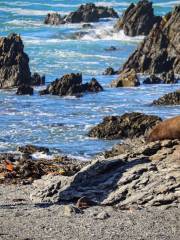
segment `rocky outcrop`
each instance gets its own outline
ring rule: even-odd
[[[108,139],[117,139],[130,138],[137,137],[141,136],[145,134],[155,125],[162,120],[159,117],[151,115],[141,114],[143,113],[132,112],[134,113],[125,113],[124,115],[120,116],[110,116],[103,118],[103,122],[92,128],[88,134],[88,136],[92,137]]]
[[[170,72],[165,72],[161,74],[161,77],[164,84],[173,84],[178,82],[174,75],[174,72],[172,71],[168,71]]]
[[[114,70],[112,67],[108,67],[104,72],[103,75],[114,75],[118,74],[118,71]]]
[[[145,84],[158,84],[162,83],[162,82],[161,78],[160,78],[155,75],[149,75],[151,76],[147,78],[142,82]]]
[[[92,22],[97,22],[102,18],[118,18],[118,15],[116,11],[112,8],[110,8],[102,6],[96,6],[96,5],[92,3],[88,3],[84,5],[82,5],[74,12],[72,12],[66,16],[61,16],[60,14],[56,13],[49,13],[46,17],[44,23],[47,24],[55,25],[69,23],[76,23],[87,22],[85,23]]]
[[[126,153],[113,158],[96,160],[91,163],[82,169],[78,173],[71,177],[57,176],[56,177],[48,176],[34,182],[34,190],[31,195],[31,199],[36,203],[43,202],[59,203],[68,202],[74,202],[83,197],[86,198],[95,204],[104,205],[112,205],[122,209],[128,209],[132,207],[138,208],[159,207],[178,207],[180,199],[180,192],[179,188],[180,184],[180,175],[179,168],[180,164],[179,160],[180,142],[176,140],[172,141],[166,141],[137,145],[133,156]]]
[[[140,45],[136,51],[131,55],[124,65],[123,70],[128,68],[133,69],[137,72],[152,74],[156,74],[166,72],[168,72],[173,69],[174,73],[180,74],[180,46],[179,42],[180,36],[180,6],[176,6],[174,10],[163,17],[160,23],[155,24],[149,34]]]
[[[126,70],[122,71],[118,77],[118,79],[111,81],[113,82],[109,85],[112,87],[132,87],[139,86],[140,84],[139,80],[136,73],[134,69],[124,69]]]
[[[144,36],[148,35],[154,24],[160,22],[161,18],[154,15],[153,7],[152,6],[152,2],[150,2],[146,0],[141,0],[143,1],[139,1],[137,4],[131,3],[130,5],[124,13],[122,17],[118,21],[115,25],[115,30],[119,31],[123,29],[125,34],[129,36],[146,35]]]
[[[33,95],[33,90],[34,92],[33,88],[27,85],[22,85],[20,86],[19,86],[17,90],[16,95]]]
[[[156,105],[180,105],[180,90],[170,93],[166,94],[158,99],[153,101],[153,104]]]
[[[45,76],[44,75],[42,76],[39,75],[41,74],[35,73],[31,76],[31,84],[34,86],[38,86],[45,85]]]
[[[82,76],[81,74],[77,74],[71,73],[73,74],[69,74],[65,75],[59,79],[57,79],[49,85],[47,87],[45,90],[40,91],[40,95],[49,94],[61,96],[82,96],[83,93],[88,92],[98,92],[103,90],[102,86],[98,83],[96,79],[93,78],[89,83],[82,84]]]
[[[16,34],[12,34],[7,37],[4,37],[0,38],[0,88],[6,88],[17,87],[21,85],[30,85],[31,83],[31,75],[29,67],[29,60],[28,56],[24,51],[24,46],[20,36]]]

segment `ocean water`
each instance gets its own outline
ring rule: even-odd
[[[174,116],[180,113],[180,106],[157,107],[148,105],[163,94],[176,90],[180,87],[180,83],[173,85],[142,85],[137,88],[123,88],[113,89],[108,87],[109,83],[117,76],[103,76],[102,73],[109,65],[116,69],[121,67],[128,57],[142,40],[142,36],[131,38],[124,35],[122,31],[116,35],[111,33],[115,20],[111,19],[109,20],[105,19],[95,24],[93,28],[83,38],[76,40],[72,40],[72,34],[82,30],[82,24],[71,24],[60,26],[48,26],[43,24],[44,18],[48,12],[58,12],[63,15],[75,10],[80,4],[90,2],[87,0],[17,0],[0,0],[0,36],[6,36],[10,33],[15,32],[21,34],[25,47],[25,51],[29,55],[30,61],[31,72],[38,72],[46,75],[47,84],[63,74],[74,72],[82,72],[84,81],[89,81],[93,76],[101,83],[106,91],[96,94],[88,94],[83,97],[78,99],[71,97],[61,98],[57,96],[39,96],[38,91],[44,87],[36,87],[34,96],[15,96],[15,90],[0,90],[0,151],[14,151],[18,145],[33,144],[49,147],[52,152],[59,152],[85,159],[93,156],[98,153],[110,148],[119,141],[98,140],[87,137],[88,130],[96,124],[102,121],[103,117],[110,115],[120,115],[126,112],[136,111],[158,115],[163,118]],[[110,6],[116,9],[120,16],[131,2],[138,2],[129,0],[108,0],[98,1],[90,0],[99,5]],[[163,15],[172,9],[180,1],[154,0],[153,3],[156,14]],[[104,50],[113,45],[119,49],[112,52]]]

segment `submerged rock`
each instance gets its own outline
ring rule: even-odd
[[[16,34],[10,34],[8,37],[4,37],[0,38],[0,88],[6,88],[17,87],[23,85],[30,85],[31,83],[31,73],[29,67],[29,60],[28,56],[24,51],[24,46],[20,36]]]
[[[161,78],[160,78],[155,75],[149,75],[151,76],[147,78],[142,82],[145,84],[158,84],[162,83],[162,82]]]
[[[174,73],[180,74],[180,46],[179,42],[180,36],[180,6],[176,6],[174,10],[163,17],[160,23],[155,24],[149,34],[135,51],[124,64],[123,69],[127,69],[128,68],[133,69],[137,72],[152,74],[156,74],[165,72],[174,71]]]
[[[153,101],[153,104],[156,105],[180,105],[180,90],[170,93],[166,94],[158,99]]]
[[[129,36],[146,35],[144,36],[148,35],[154,24],[160,22],[161,18],[154,15],[153,7],[152,6],[152,2],[150,2],[146,0],[141,0],[143,1],[139,1],[136,5],[132,2],[130,5],[124,13],[122,17],[118,21],[115,26],[115,30],[119,30],[123,29],[125,34]]]
[[[17,90],[16,95],[33,95],[33,91],[34,91],[32,87],[26,85],[22,85],[20,86],[19,86]]]
[[[112,67],[108,67],[104,72],[103,75],[114,75],[118,74],[118,71],[115,71]]]
[[[97,22],[102,18],[118,18],[118,15],[116,11],[112,8],[101,6],[96,6],[95,4],[91,3],[86,3],[88,4],[81,5],[76,11],[72,12],[66,16],[63,16],[63,18],[60,14],[56,13],[49,13],[46,17],[44,23],[47,24],[55,25],[69,23],[93,22]]]
[[[118,139],[129,138],[138,137],[143,135],[147,133],[149,129],[150,129],[156,124],[162,120],[159,117],[151,115],[147,115],[142,113],[135,112],[131,112],[133,113],[126,113],[121,116],[110,116],[103,118],[103,122],[92,128],[88,134],[88,136],[93,137],[109,139]]]
[[[103,90],[102,86],[98,83],[96,79],[92,78],[91,82],[83,84],[82,81],[82,75],[77,73],[77,74],[71,73],[73,74],[67,74],[62,77],[59,79],[57,79],[49,85],[48,86],[45,90],[40,91],[40,95],[49,94],[63,96],[81,96],[83,93],[88,92],[98,92]]]
[[[34,87],[35,86],[45,85],[45,76],[44,75],[42,76],[39,75],[41,74],[35,73],[31,76],[31,83]]]
[[[118,78],[118,79],[112,81],[111,86],[112,87],[132,87],[139,86],[140,84],[139,80],[136,73],[134,69],[125,69],[125,70],[121,72]]]
[[[122,209],[128,209],[134,206],[138,206],[142,208],[164,206],[162,205],[178,207],[180,199],[179,191],[180,177],[179,167],[180,165],[179,159],[180,143],[179,141],[166,141],[168,140],[156,143],[142,144],[138,146],[134,157],[128,157],[128,154],[123,154],[113,158],[96,160],[83,168],[78,173],[71,177],[58,176],[54,177],[50,177],[50,176],[34,182],[34,190],[31,194],[31,199],[36,203],[43,202],[60,203],[64,201],[69,202],[75,201],[81,197],[85,197],[92,201],[93,201],[100,205],[112,205]],[[145,155],[151,151],[149,150],[156,148],[156,151],[153,150],[151,155]],[[56,192],[52,190],[56,188]]]

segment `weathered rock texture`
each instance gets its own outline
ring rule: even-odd
[[[109,85],[112,87],[132,87],[139,86],[140,84],[139,80],[136,73],[134,69],[126,69],[122,71],[118,77],[118,79],[111,81],[113,82]]]
[[[58,177],[50,176],[34,182],[35,188],[31,195],[31,199],[35,202],[52,202],[75,201],[81,197],[85,197],[101,205],[114,205],[122,209],[128,209],[133,206],[140,207],[160,206],[165,205],[165,207],[174,206],[178,207],[180,199],[180,173],[179,169],[180,165],[180,158],[179,154],[180,150],[180,142],[176,140],[172,141],[165,141],[142,145],[137,147],[135,154],[136,155],[131,157],[127,154],[123,154],[113,158],[97,160],[88,165],[75,175],[71,177],[56,176]]]
[[[38,86],[46,84],[45,83],[45,76],[44,75],[42,76],[39,75],[41,74],[35,73],[31,76],[31,84],[34,86]]]
[[[150,2],[146,0],[141,0],[143,1],[139,1],[136,5],[132,2],[130,5],[124,13],[122,17],[118,21],[115,26],[115,29],[119,31],[119,30],[123,29],[125,34],[129,36],[146,35],[144,36],[148,35],[154,24],[160,21],[162,17],[158,17],[154,15],[154,12],[152,6],[152,2]]]
[[[176,6],[174,10],[163,17],[160,23],[155,24],[149,34],[140,45],[136,51],[131,55],[124,65],[123,70],[128,68],[133,69],[137,72],[147,73],[151,74],[158,73],[168,72],[171,70],[180,75],[180,30],[179,32],[180,26],[180,6]]]
[[[166,94],[158,99],[153,101],[153,104],[156,105],[180,105],[180,90],[170,93]]]
[[[66,16],[62,16],[57,13],[49,13],[46,17],[44,23],[47,24],[57,25],[61,24],[70,23],[91,22],[97,22],[102,18],[118,18],[118,15],[116,11],[112,8],[105,7],[101,6],[96,6],[96,5],[92,3],[88,3],[84,5],[82,5],[74,12],[72,12]]]
[[[96,79],[93,78],[89,83],[82,84],[82,76],[81,74],[77,74],[71,73],[73,74],[69,74],[65,75],[59,79],[57,79],[49,85],[48,85],[46,89],[41,91],[40,92],[41,95],[48,94],[63,96],[68,96],[66,95],[75,96],[80,96],[85,92],[98,92],[103,90],[102,86],[98,83]]]
[[[22,41],[19,35],[15,34],[12,34],[7,37],[4,37],[0,38],[0,88],[8,88],[20,86],[21,84],[30,85],[31,81],[31,75],[29,67],[29,59],[26,53],[24,53],[24,46]]]
[[[159,117],[151,115],[147,115],[140,113],[132,112],[134,113],[125,113],[124,115],[120,116],[110,116],[103,118],[103,122],[92,128],[88,134],[91,137],[103,138],[108,139],[119,139],[137,137],[141,136],[145,134],[156,124],[162,120]]]

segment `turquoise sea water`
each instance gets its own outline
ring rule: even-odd
[[[148,105],[153,100],[166,93],[178,89],[180,84],[172,85],[154,85],[148,86],[142,85],[137,88],[126,88],[112,89],[107,86],[116,76],[103,76],[102,72],[109,66],[119,69],[128,57],[142,40],[141,36],[133,38],[124,36],[123,32],[116,34],[112,34],[111,30],[115,20],[102,20],[101,22],[94,24],[94,28],[90,30],[86,36],[81,39],[73,40],[70,36],[75,32],[82,31],[82,25],[78,24],[58,26],[47,26],[43,24],[43,20],[47,13],[56,11],[63,15],[75,10],[81,4],[89,1],[71,0],[32,0],[30,1],[0,0],[0,36],[6,36],[12,32],[20,33],[24,42],[25,50],[28,54],[30,59],[30,64],[32,73],[36,71],[46,75],[47,83],[50,82],[66,73],[77,72],[82,72],[84,81],[87,81],[94,77],[103,85],[106,91],[96,94],[88,94],[81,98],[62,98],[54,96],[39,96],[38,92],[42,87],[35,88],[35,96],[16,96],[13,90],[10,91],[0,90],[0,151],[6,151],[15,150],[17,145],[23,145],[29,143],[48,147],[53,151],[58,151],[75,156],[86,158],[111,147],[115,142],[88,138],[87,133],[92,126],[102,121],[103,117],[109,115],[119,115],[126,112],[137,111],[158,115],[164,118],[176,115],[180,113],[180,106],[160,107],[153,107]],[[91,1],[99,5],[111,6],[117,10],[120,16],[131,2],[137,2],[138,1],[108,0],[103,1]],[[172,9],[179,1],[153,0],[155,13],[159,15],[163,15]],[[112,45],[118,47],[117,51],[110,52],[104,50]]]

